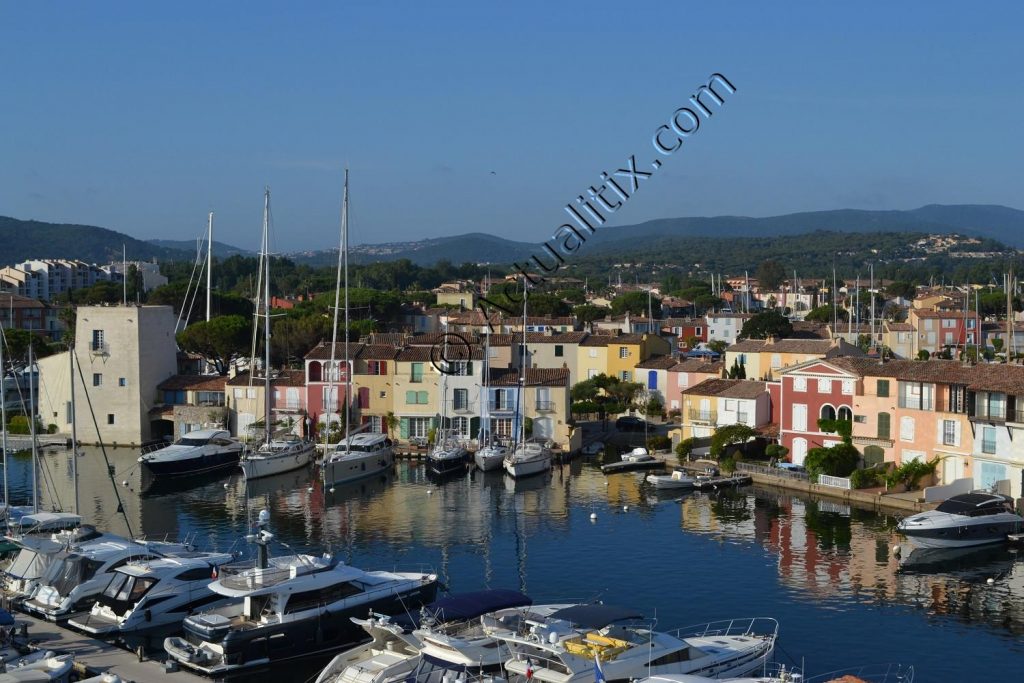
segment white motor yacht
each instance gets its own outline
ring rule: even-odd
[[[135,541],[111,535],[106,535],[58,553],[42,578],[31,597],[23,603],[23,609],[41,616],[51,621],[65,620],[79,613],[90,611],[93,604],[109,583],[115,569],[133,560],[150,560],[169,554],[189,551],[188,547],[182,544],[142,541]]]
[[[212,592],[208,585],[217,578],[218,568],[235,560],[236,555],[225,553],[191,552],[158,559],[130,562],[116,569],[109,583],[97,599],[90,612],[71,619],[68,625],[84,632],[96,635],[136,636],[158,634],[167,635],[179,629],[183,618],[197,609],[226,602],[226,598]]]
[[[60,552],[87,542],[98,539],[104,535],[91,526],[84,525],[75,529],[67,529],[54,533],[26,534],[16,537],[6,537],[20,549],[11,563],[4,571],[2,577],[2,595],[7,601],[17,602],[26,599],[32,595],[46,572]]]
[[[195,475],[230,469],[237,466],[244,447],[242,443],[232,437],[228,431],[216,429],[205,429],[191,432],[170,445],[140,456],[138,460],[141,464],[145,474],[152,478]]]
[[[562,610],[543,620],[527,621],[517,634],[500,638],[510,649],[511,657],[504,666],[508,673],[553,683],[580,683],[594,680],[595,662],[599,662],[606,680],[625,680],[663,674],[691,674],[721,678],[740,676],[763,669],[773,652],[778,630],[777,621],[767,618],[743,619],[704,625],[671,632],[661,632],[625,622],[634,615],[626,611],[603,605],[580,605]]]
[[[620,459],[624,462],[631,462],[635,463],[651,461],[655,459],[648,451],[645,447],[636,447],[629,452],[622,455]]]
[[[960,547],[1002,542],[1006,541],[1008,535],[1024,530],[1024,517],[1014,512],[1012,499],[998,494],[983,492],[974,492],[954,496],[943,502],[935,509],[907,517],[900,521],[897,528],[913,545],[921,547]]]
[[[392,681],[404,680],[415,667],[419,659],[420,652],[418,640],[400,625],[395,623],[387,615],[372,615],[367,619],[352,618],[352,622],[362,627],[373,638],[370,642],[347,650],[336,656],[321,672],[315,683],[388,683]]]
[[[348,482],[380,474],[391,469],[394,464],[393,443],[386,435],[377,433],[360,433],[351,435],[341,441],[334,450],[329,452],[323,463],[323,475],[325,484],[329,486]]]
[[[914,683],[914,667],[897,664],[883,664],[854,667],[808,677],[798,668],[777,664],[769,664],[764,670],[747,676],[735,678],[716,678],[708,676],[679,674],[670,674],[654,675],[640,679],[637,683],[710,683],[714,681],[721,683]]]
[[[259,531],[251,539],[257,546],[257,563],[243,567],[222,567],[218,579],[210,584],[210,590],[219,595],[233,599],[228,605],[204,611],[184,619],[184,637],[169,637],[163,643],[169,656],[184,666],[208,675],[224,675],[245,669],[334,651],[351,646],[365,637],[365,631],[350,620],[368,613],[398,614],[433,601],[437,590],[437,575],[424,573],[370,572],[348,566],[331,556],[317,557],[299,554],[270,558],[267,546],[274,536],[266,529],[270,514],[264,509],[259,516]]]
[[[687,474],[685,470],[678,469],[666,475],[659,475],[651,474],[646,477],[646,481],[658,489],[692,489],[695,483],[695,479]]]
[[[552,468],[552,455],[550,449],[543,443],[535,441],[528,441],[519,444],[511,454],[507,456],[504,462],[505,471],[512,476],[518,478],[544,473]]]

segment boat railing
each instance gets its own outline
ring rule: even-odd
[[[804,679],[804,683],[822,683],[835,680],[847,680],[847,677],[859,679],[871,683],[912,683],[914,679],[914,666],[905,666],[898,663],[886,663],[861,666],[831,672]]]
[[[777,636],[779,625],[776,619],[769,617],[754,617],[719,621],[704,624],[685,627],[669,631],[669,634],[678,638],[720,636],[757,636],[774,640]]]
[[[218,569],[220,583],[224,586],[236,590],[248,590],[272,586],[298,575],[297,567],[279,568],[280,567],[256,568],[249,562],[244,564],[224,565]]]
[[[525,662],[529,661],[531,668],[543,668],[559,672],[565,674],[573,674],[561,659],[549,657],[544,657],[537,654],[536,651],[526,652],[520,651],[513,648],[510,651],[510,661]]]

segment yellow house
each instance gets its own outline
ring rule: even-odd
[[[409,346],[398,352],[395,361],[391,410],[399,419],[399,437],[403,440],[418,438],[426,439],[431,428],[436,427],[438,423],[439,407],[439,382],[440,374],[431,361],[431,346]]]
[[[572,440],[573,429],[568,424],[570,397],[569,371],[565,368],[527,368],[525,375],[525,415],[532,421],[532,431],[527,437],[548,439],[564,451],[575,450]],[[489,411],[493,422],[492,429],[495,434],[505,437],[512,436],[515,426],[516,391],[519,385],[519,372],[515,369],[501,369],[491,371],[489,383]]]
[[[604,373],[610,376],[615,376],[624,381],[635,382],[635,366],[655,355],[669,355],[671,351],[671,343],[657,335],[647,334],[618,334],[590,335],[580,343],[580,354],[578,368],[580,379],[585,379],[594,375]],[[600,360],[602,352],[592,353],[592,349],[602,350],[605,363],[603,368],[595,368],[595,361]],[[593,374],[588,374],[592,368],[598,370]]]
[[[471,310],[475,308],[476,304],[476,292],[460,290],[442,290],[437,292],[436,296],[437,298],[436,302],[437,306],[454,306],[459,307],[463,310]]]
[[[354,406],[357,411],[360,424],[370,424],[368,430],[375,433],[389,433],[385,417],[394,410],[394,391],[396,367],[395,360],[399,352],[398,348],[385,344],[364,345],[357,355],[353,364]]]
[[[860,357],[866,355],[859,348],[839,338],[831,339],[779,339],[769,338],[765,340],[747,339],[741,340],[726,349],[725,367],[728,372],[736,362],[744,366],[746,378],[772,380],[782,369],[810,360],[849,356]]]
[[[589,336],[581,341],[577,348],[577,382],[585,380],[607,372],[608,345],[593,335]]]

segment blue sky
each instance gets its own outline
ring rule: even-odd
[[[901,209],[932,203],[997,203],[1020,207],[1021,134],[1024,6],[991,2],[984,11],[952,3],[788,3],[783,13],[773,3],[383,3],[34,3],[0,2],[0,215],[102,225],[143,238],[193,239],[204,229],[206,211],[215,210],[218,239],[254,250],[258,247],[262,187],[272,186],[276,251],[326,248],[336,243],[342,168],[352,169],[352,242],[398,241],[477,231],[528,241],[542,241],[562,222],[562,206],[632,154],[652,159],[650,135],[713,72],[723,72],[739,90],[615,217],[618,224],[683,215],[763,215],[836,208]]]

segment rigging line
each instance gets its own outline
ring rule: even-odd
[[[134,536],[129,518],[123,504],[116,482],[111,474],[111,467],[105,444],[100,436],[100,431],[89,393],[87,389],[81,364],[77,357],[77,350],[73,350],[75,357],[75,362],[82,385],[90,415],[96,432],[102,454],[107,467],[108,477],[110,479],[118,505],[118,511],[122,514],[128,533],[129,539]]]
[[[182,318],[181,317],[185,308],[185,304],[188,300],[194,278],[196,274],[196,268],[198,267],[201,257],[201,251],[197,246],[197,255],[193,265],[193,270],[188,283],[185,294],[182,301],[182,306],[176,322],[175,331],[177,332],[181,323]]]
[[[186,327],[191,320],[192,311],[194,307],[200,287],[197,285],[193,291],[192,300],[189,305],[188,315],[185,320]],[[205,262],[203,262],[200,267],[199,272],[199,280],[201,281],[203,274],[205,271]]]

